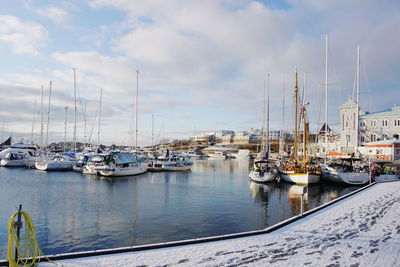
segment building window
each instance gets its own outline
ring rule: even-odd
[[[366,141],[365,140],[364,136],[362,136],[361,135],[360,140],[362,143]]]
[[[393,139],[398,140],[399,138],[399,134],[394,134],[393,137]]]
[[[382,126],[384,126],[384,127],[388,126],[388,120],[383,120],[382,122]]]
[[[375,134],[371,134],[371,142],[375,142],[376,140],[377,139]]]
[[[351,135],[346,135],[346,140],[349,144],[351,140]]]
[[[373,124],[372,127],[376,127],[376,125],[377,121],[375,120],[373,120],[372,123]]]
[[[344,114],[342,114],[342,130],[344,130]]]
[[[388,139],[388,135],[386,133],[382,135],[382,138],[385,139],[383,140]]]
[[[400,120],[395,120],[394,123],[395,126],[400,126]]]

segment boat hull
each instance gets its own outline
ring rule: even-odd
[[[284,172],[283,173],[282,171],[279,175],[281,179],[287,182],[303,185],[305,185],[317,183],[320,181],[320,176],[319,174],[305,173]]]
[[[69,163],[63,162],[64,163],[54,162],[37,162],[35,165],[36,169],[43,171],[57,171],[72,170],[72,162],[67,162]]]
[[[4,167],[23,167],[27,166],[25,165],[25,161],[24,159],[18,160],[20,159],[16,160],[10,160],[2,159],[0,163],[1,166]]]
[[[253,181],[259,183],[271,182],[276,180],[277,178],[277,172],[275,171],[269,172],[265,172],[261,175],[258,171],[251,171],[249,175],[249,178]]]
[[[369,178],[369,173],[363,172],[339,172],[334,169],[333,168],[322,165],[322,179],[329,182],[344,184],[353,185],[363,185],[369,183],[370,177]]]
[[[144,164],[140,164],[142,165],[131,167],[116,167],[108,169],[101,170],[99,171],[100,175],[105,176],[114,176],[112,177],[119,176],[129,176],[141,174],[147,172],[148,167]]]
[[[164,166],[163,165],[162,170],[167,171],[189,171],[191,170],[191,166]]]

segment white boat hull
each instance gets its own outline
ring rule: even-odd
[[[370,173],[362,172],[339,172],[334,169],[331,167],[323,166],[322,164],[322,179],[331,182],[344,184],[355,185],[363,185],[368,183],[370,179],[369,174]]]
[[[304,185],[312,184],[317,183],[320,181],[320,175],[316,174],[304,173],[284,172],[282,172],[279,174],[281,179],[287,182]]]
[[[146,164],[140,164],[137,166],[122,167],[118,167],[108,168],[103,170],[99,170],[100,175],[105,176],[128,176],[141,174],[147,172],[148,167],[147,166]]]
[[[43,171],[58,171],[67,170],[71,170],[72,168],[73,163],[71,162],[36,162],[35,165],[36,169]]]
[[[277,178],[277,173],[276,171],[268,172],[264,172],[261,176],[260,172],[256,171],[251,171],[249,175],[249,177],[252,181],[260,183],[269,182],[275,181]]]
[[[27,166],[25,164],[25,160],[23,159],[12,160],[2,159],[0,163],[1,166],[4,167],[23,167]]]
[[[163,165],[162,170],[167,171],[187,171],[191,170],[191,166],[164,166]]]
[[[96,166],[92,165],[85,165],[82,169],[82,173],[85,174],[94,174],[94,175],[98,174],[98,169],[97,171]]]

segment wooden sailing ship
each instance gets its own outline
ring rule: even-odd
[[[307,102],[303,102],[301,109],[301,119],[303,123],[303,137],[302,135],[303,150],[301,155],[299,155],[298,146],[298,128],[299,114],[298,101],[299,97],[298,88],[298,75],[296,69],[295,76],[294,99],[294,135],[293,148],[291,156],[289,160],[281,162],[279,168],[280,172],[279,173],[281,179],[285,181],[297,184],[301,184],[306,185],[319,182],[321,174],[320,170],[320,166],[312,162],[312,161],[308,155],[308,145],[309,125],[307,121],[307,112],[306,108]]]

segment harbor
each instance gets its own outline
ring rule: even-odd
[[[0,238],[0,253],[4,259],[6,254],[7,234],[6,222],[19,204],[31,215],[41,249],[47,255],[124,247],[229,234],[263,229],[297,215],[301,212],[301,201],[302,187],[282,181],[263,184],[251,182],[248,176],[251,160],[202,160],[194,161],[192,172],[150,172],[139,175],[113,178],[82,174],[77,172],[47,172],[23,168],[0,168],[3,185],[0,189],[0,220],[2,224]],[[357,190],[360,186],[346,186],[322,183],[315,185],[310,185],[304,199],[304,210],[312,209],[350,192]]]
[[[323,1],[263,0],[158,1],[96,0],[70,1],[4,0],[0,17],[0,57],[3,63],[0,68],[0,251],[0,266],[159,266],[400,266],[400,226],[397,220],[400,214],[400,109],[398,84],[400,35],[399,1]]]
[[[75,259],[66,259],[57,261],[66,266],[216,266],[351,266],[397,266],[400,259],[400,248],[398,244],[400,236],[400,227],[397,222],[400,209],[400,182],[387,182],[375,184],[352,195],[320,209],[312,211],[295,221],[266,233],[251,233],[246,237],[233,238],[228,236],[223,240],[210,242],[200,241],[195,244],[188,245],[170,244],[161,245],[156,249],[142,248],[142,251],[128,252],[108,255],[106,250],[103,256],[83,257],[68,255]],[[38,266],[53,266],[49,263],[42,263]]]

